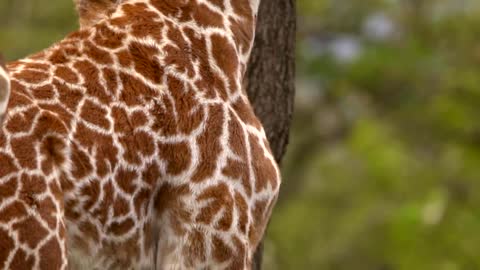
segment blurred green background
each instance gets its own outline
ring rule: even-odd
[[[480,270],[480,122],[477,118],[480,114],[480,0],[298,0],[299,22],[297,61],[297,98],[291,142],[283,167],[284,181],[282,194],[271,223],[266,242],[265,269],[392,270]],[[0,0],[0,50],[11,60],[46,47],[77,27],[72,0]]]

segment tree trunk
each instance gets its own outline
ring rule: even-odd
[[[290,125],[293,111],[295,88],[295,63],[296,17],[295,0],[262,0],[260,6],[255,43],[250,60],[246,78],[248,95],[257,115],[263,124],[269,141],[276,160],[280,163],[285,152],[288,142]],[[263,250],[263,240],[255,252],[253,270],[261,269]]]

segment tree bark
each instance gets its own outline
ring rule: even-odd
[[[296,30],[296,15],[295,0],[262,0],[259,9],[255,42],[246,76],[247,84],[247,93],[257,115],[264,126],[269,141],[276,160],[280,163],[285,152],[289,137],[289,133],[293,110],[295,90],[295,52]],[[253,270],[261,270],[263,251],[263,240],[255,252]]]

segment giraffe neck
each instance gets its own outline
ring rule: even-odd
[[[165,21],[182,29],[191,28],[194,32],[204,34],[210,38],[217,33],[221,34],[222,38],[213,40],[218,42],[209,44],[215,52],[212,53],[221,54],[220,57],[231,61],[230,68],[238,64],[239,69],[238,80],[243,80],[254,39],[256,20],[260,0],[75,0],[80,17],[80,24],[83,29],[93,27],[100,23],[124,16],[127,10],[135,15],[128,17],[131,24],[138,24],[140,20],[143,25],[162,23],[162,19],[149,20],[158,15]],[[146,30],[150,27],[142,27]],[[226,42],[230,44],[218,44]]]

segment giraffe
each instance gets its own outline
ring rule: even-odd
[[[278,195],[281,178],[261,124],[256,117],[245,93],[243,79],[252,46],[259,0],[75,0],[80,17],[80,28],[49,48],[23,59],[7,64],[11,87],[8,104],[0,134],[0,269],[251,269],[253,253],[262,237]]]

